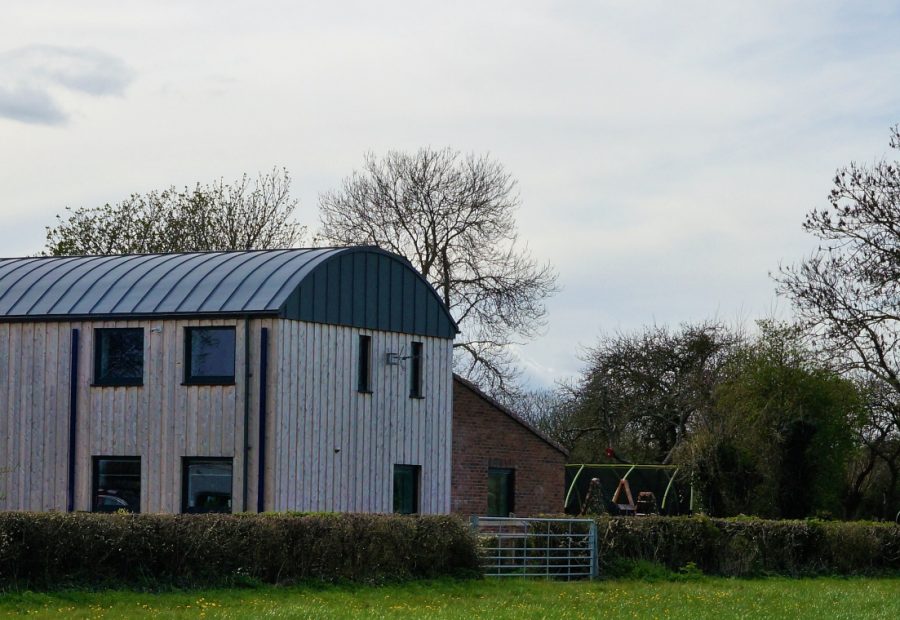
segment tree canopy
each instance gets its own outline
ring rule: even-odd
[[[252,181],[246,174],[232,184],[221,180],[180,190],[173,186],[167,189],[132,195],[120,202],[96,207],[66,208],[67,215],[57,215],[57,226],[47,227],[45,255],[91,255],[263,249],[294,247],[304,239],[305,229],[292,218],[298,202],[290,196],[290,177],[286,169],[276,169]]]

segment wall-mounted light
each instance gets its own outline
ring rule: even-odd
[[[387,352],[386,355],[386,365],[400,365],[401,359],[401,354],[394,352]]]

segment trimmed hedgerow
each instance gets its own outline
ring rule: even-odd
[[[452,575],[472,575],[479,569],[475,541],[466,524],[454,517],[343,514],[183,515],[165,515],[26,513],[0,513],[0,589],[120,586],[163,587],[226,586],[248,582],[289,583],[303,580],[346,581],[371,583]]]
[[[751,518],[715,519],[699,517],[601,517],[597,519],[601,572],[612,573],[627,562],[653,562],[674,571],[695,567],[708,574],[728,576],[751,576],[771,574],[798,576],[830,574],[874,574],[900,571],[900,526],[885,523],[806,520],[802,521],[776,521]]]

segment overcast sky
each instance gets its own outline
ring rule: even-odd
[[[34,254],[43,246],[44,230],[65,207],[94,206],[139,192],[285,167],[292,173],[302,222],[316,228],[318,196],[360,166],[364,152],[449,145],[465,152],[489,152],[519,180],[521,235],[537,258],[555,264],[563,290],[550,302],[547,335],[518,350],[532,385],[549,384],[579,371],[578,347],[593,343],[601,333],[711,318],[749,322],[774,311],[790,315],[786,302],[776,300],[769,272],[803,257],[814,244],[799,228],[805,211],[824,204],[835,168],[852,161],[870,162],[888,155],[888,128],[900,120],[900,5],[896,2],[647,2],[640,0],[573,2],[145,2],[52,2],[5,0],[0,25],[0,257]]]

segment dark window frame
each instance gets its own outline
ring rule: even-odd
[[[102,387],[111,386],[142,386],[144,382],[144,357],[145,331],[143,327],[134,328],[94,328],[93,340],[94,356],[93,378],[92,386]],[[102,344],[104,337],[115,332],[121,333],[126,332],[141,332],[140,361],[140,377],[112,378],[104,378],[102,370]]]
[[[421,510],[421,477],[422,467],[419,465],[405,464],[394,464],[393,468],[392,489],[393,512],[396,514],[419,514]],[[413,511],[402,510],[402,506],[398,507],[397,485],[398,479],[398,472],[412,473],[412,497]]]
[[[423,378],[424,347],[422,342],[416,341],[411,342],[411,353],[409,357],[410,363],[410,374],[409,397],[416,399],[424,399]]]
[[[236,327],[232,325],[225,325],[221,326],[189,326],[184,328],[184,370],[183,385],[234,385],[236,382],[237,348]],[[227,330],[234,333],[234,348],[232,352],[233,370],[231,375],[194,375],[191,368],[192,356],[192,341],[194,332],[213,330]]]
[[[364,394],[372,394],[372,339],[370,335],[360,334],[358,340],[357,391]]]
[[[92,467],[91,472],[91,496],[90,511],[101,513],[115,512],[120,509],[137,514],[141,513],[141,499],[142,459],[140,456],[128,455],[92,455],[91,462]],[[136,510],[131,510],[123,506],[115,510],[101,511],[97,510],[97,498],[99,494],[99,488],[100,474],[99,467],[100,461],[110,460],[134,462],[138,463],[138,486]],[[122,496],[118,496],[119,498],[128,503]]]
[[[233,492],[234,478],[234,457],[213,457],[191,456],[183,456],[181,460],[182,468],[181,511],[181,512],[187,514],[215,513],[222,514],[230,514],[234,513],[234,506],[235,496]],[[189,489],[190,465],[194,463],[201,463],[204,462],[228,462],[231,466],[231,488],[229,491],[229,496],[231,504],[230,508],[226,511],[190,509],[188,493]]]
[[[515,512],[515,494],[516,472],[514,468],[494,467],[488,467],[488,495],[487,516],[493,516],[506,517]],[[491,477],[498,474],[506,477],[506,498],[505,496],[506,511],[492,510],[490,498]]]

